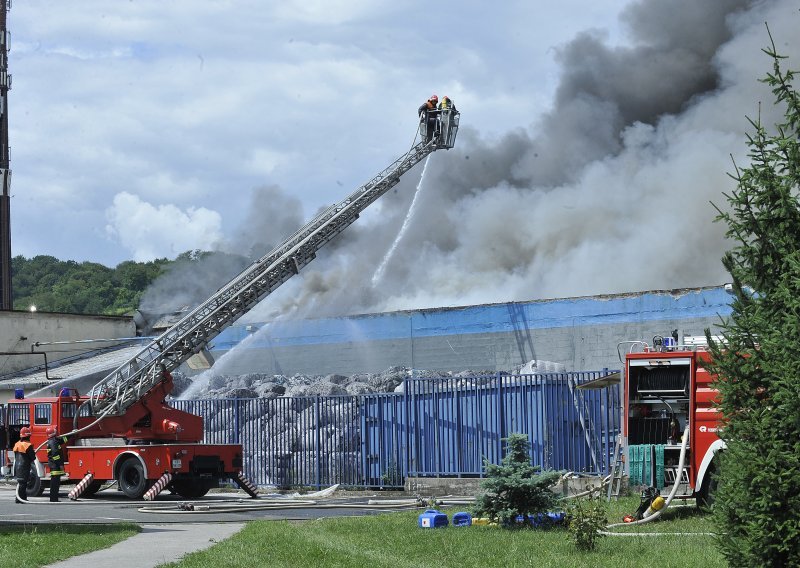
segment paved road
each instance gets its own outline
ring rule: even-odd
[[[98,551],[53,565],[58,568],[89,566],[93,568],[150,568],[165,562],[179,560],[185,553],[206,548],[236,533],[248,521],[256,519],[285,519],[300,520],[339,516],[373,514],[405,508],[384,497],[385,505],[378,508],[368,503],[370,497],[282,498],[265,498],[252,499],[242,492],[219,492],[210,494],[201,500],[191,501],[166,493],[159,496],[156,502],[133,502],[113,488],[102,491],[91,498],[70,501],[62,491],[61,502],[51,504],[46,496],[31,498],[29,504],[15,504],[12,484],[0,484],[0,524],[74,524],[130,522],[142,525],[143,532],[106,550]]]
[[[382,510],[368,504],[370,497],[334,497],[310,499],[268,498],[251,499],[243,492],[226,492],[212,493],[200,500],[192,501],[167,493],[162,493],[155,502],[131,501],[113,488],[97,493],[95,497],[70,501],[63,491],[59,503],[50,503],[47,496],[31,498],[29,504],[15,504],[14,493],[11,485],[0,485],[0,524],[28,524],[56,522],[85,524],[92,523],[131,522],[138,524],[205,523],[244,522],[255,519],[310,519],[334,516],[373,514],[388,510],[402,509],[390,503]],[[180,509],[182,503],[191,503],[195,510],[187,511]]]

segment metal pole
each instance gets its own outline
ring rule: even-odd
[[[9,152],[8,93],[11,87],[11,76],[8,72],[8,51],[7,12],[10,7],[10,0],[0,0],[0,184],[2,188],[0,192],[0,310],[8,311],[13,308],[11,269],[10,195],[10,180],[11,176]]]

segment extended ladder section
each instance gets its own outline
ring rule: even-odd
[[[253,263],[211,297],[186,315],[172,327],[94,386],[89,393],[92,414],[99,416],[121,415],[163,379],[163,370],[171,371],[200,351],[223,330],[243,315],[294,275],[315,258],[316,252],[356,220],[362,211],[399,182],[401,176],[435,150],[452,148],[458,131],[459,113],[453,110],[442,111],[439,119],[441,127],[432,141],[418,143],[396,161],[339,203],[328,208],[273,250]]]

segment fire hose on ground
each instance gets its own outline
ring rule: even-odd
[[[236,500],[241,505],[227,504],[220,504],[189,502],[163,506],[149,506],[138,508],[139,512],[147,513],[170,514],[225,513],[252,511],[302,509],[313,507],[317,509],[360,509],[394,511],[416,508],[420,508],[420,504],[416,501],[404,503],[386,503],[369,501],[368,503],[351,503],[343,502],[325,503],[310,499],[298,499],[288,500],[283,498],[273,499],[258,498],[254,500]]]
[[[238,499],[222,503],[202,502],[182,502],[166,505],[152,505],[139,508],[140,512],[149,513],[172,514],[203,513],[220,513],[271,510],[301,509],[312,507],[318,509],[355,509],[393,511],[423,508],[429,505],[420,497],[401,499],[368,499],[366,503],[362,502],[357,503],[340,501],[330,502],[320,502],[319,498],[330,497],[338,487],[337,485],[321,491],[309,494],[277,497],[263,496],[248,500]],[[474,497],[464,496],[445,496],[437,499],[437,505],[446,506],[469,505],[474,504]]]
[[[369,500],[365,503],[350,503],[344,502],[322,503],[314,498],[330,496],[336,486],[322,491],[304,496],[297,495],[293,497],[256,497],[254,501],[237,499],[234,506],[230,501],[225,504],[217,504],[182,502],[172,505],[141,507],[138,511],[148,513],[173,514],[237,512],[265,510],[297,509],[313,507],[322,509],[349,508],[384,510],[398,510],[418,508],[425,505],[420,498],[407,499]],[[614,523],[607,525],[605,529],[640,525],[657,519],[670,505],[677,493],[679,485],[676,481],[661,508],[650,507],[642,519],[626,523]],[[604,530],[598,533],[609,536],[653,536],[676,535],[711,535],[715,533],[695,533],[615,532]],[[687,424],[682,440],[676,480],[681,479],[685,466],[689,435],[689,428]],[[467,505],[475,502],[473,497],[444,497],[436,501],[441,505]],[[599,489],[591,488],[573,495],[564,496],[564,500],[585,497]],[[561,476],[555,485],[565,482],[573,473],[569,472]],[[601,481],[600,488],[607,484],[611,478],[610,474]],[[164,478],[161,488],[166,487],[170,480]],[[91,478],[81,481],[88,485]],[[153,499],[157,492],[149,498]]]
[[[631,522],[613,523],[606,526],[606,529],[621,527],[635,526],[647,523],[659,518],[664,511],[668,508],[676,494],[679,486],[678,482],[681,478],[685,469],[686,451],[688,446],[690,429],[688,423],[683,435],[676,477],[672,489],[661,507],[656,509],[651,505],[645,513],[644,518]],[[695,532],[683,533],[668,533],[614,532],[606,530],[598,531],[598,533],[607,536],[672,536],[676,535],[685,536],[712,536],[716,533]]]

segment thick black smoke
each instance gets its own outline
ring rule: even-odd
[[[264,320],[283,315],[306,317],[712,285],[728,280],[719,260],[728,245],[711,203],[724,206],[723,192],[731,190],[732,155],[740,164],[746,160],[747,115],[755,116],[760,101],[762,121],[771,125],[777,118],[771,93],[760,81],[771,63],[761,50],[768,43],[765,20],[790,64],[798,65],[800,54],[795,38],[800,19],[795,1],[748,1],[642,0],[629,5],[621,16],[629,31],[629,46],[609,46],[599,31],[584,32],[555,51],[562,73],[552,109],[529,127],[509,132],[499,140],[489,140],[469,128],[469,109],[462,107],[462,128],[455,149],[433,153],[421,183],[422,164],[406,175],[397,188],[319,255],[317,260],[265,302],[249,317]],[[376,274],[405,221],[408,225],[381,274]],[[411,218],[405,218],[419,183],[419,193]],[[284,233],[289,235],[298,218],[292,215]],[[529,124],[534,118],[521,115],[519,124]]]

